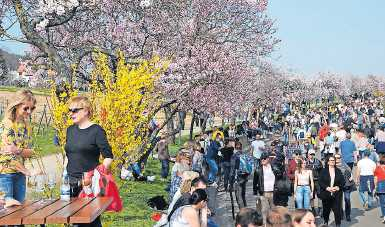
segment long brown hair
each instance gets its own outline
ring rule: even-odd
[[[302,172],[304,169],[302,167],[303,162],[304,163],[303,159],[299,159],[297,163],[297,169],[298,173],[302,173]]]

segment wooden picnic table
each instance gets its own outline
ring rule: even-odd
[[[112,197],[97,197],[93,198],[74,198],[69,201],[65,201],[57,199],[46,199],[35,201],[27,201],[21,206],[16,206],[0,210],[0,226],[5,225],[12,225],[31,224],[35,225],[56,224],[88,223],[93,221],[105,211],[112,201]]]

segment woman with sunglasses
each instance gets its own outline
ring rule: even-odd
[[[325,168],[321,171],[319,180],[320,190],[320,197],[322,201],[323,209],[323,218],[326,225],[328,225],[330,213],[331,209],[334,214],[336,226],[340,226],[341,222],[342,198],[342,191],[344,184],[344,177],[340,169],[336,168],[336,160],[334,156],[328,156],[325,161]]]
[[[100,155],[104,158],[103,165],[106,170],[109,170],[113,160],[113,155],[104,130],[101,126],[94,123],[91,120],[93,116],[93,112],[89,98],[82,96],[72,98],[69,102],[69,114],[74,124],[67,129],[66,138],[65,150],[68,161],[66,169],[68,173],[71,189],[71,197],[77,197],[82,189],[81,185],[82,181],[83,173],[93,170],[99,165]],[[91,223],[90,226],[101,227],[101,224],[99,216],[95,221]],[[74,226],[89,226],[89,225],[76,225]]]
[[[177,209],[172,215],[170,219],[170,226],[175,227],[207,227],[207,214],[208,212],[207,207],[208,197],[204,189],[196,189],[192,194],[189,200],[189,205],[183,206]]]
[[[21,90],[16,92],[13,98],[14,100],[7,107],[4,118],[0,126],[1,135],[0,154],[0,191],[5,193],[6,206],[19,205],[24,201],[26,192],[26,175],[30,175],[30,173],[24,166],[24,159],[31,157],[33,153],[32,146],[32,130],[29,123],[30,118],[36,104],[36,99],[30,90]]]

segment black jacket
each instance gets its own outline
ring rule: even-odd
[[[330,187],[330,183],[331,179],[330,177],[329,168],[325,166],[320,173],[320,174],[318,182],[320,187],[320,197],[322,200],[326,200],[330,199],[339,198],[342,196],[343,188],[345,183],[344,176],[340,169],[339,168],[335,168],[335,178],[333,186],[337,186],[341,189],[340,190],[333,194],[326,190],[327,187]]]
[[[307,160],[306,164],[308,169],[311,169],[312,171],[314,181],[318,181],[321,170],[322,172],[323,167],[322,162],[315,158],[313,162],[310,162],[310,160]]]
[[[256,169],[255,173],[254,174],[254,179],[253,186],[254,194],[256,194],[263,195],[264,191],[264,176],[263,169],[262,165],[259,165]],[[282,169],[280,165],[275,164],[271,163],[271,167],[274,175],[275,175],[275,178],[274,191],[279,191],[281,190],[276,188],[278,179],[279,180],[283,180],[283,179],[285,175],[284,168]]]

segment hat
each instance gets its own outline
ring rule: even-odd
[[[261,161],[262,159],[266,159],[269,158],[270,154],[267,152],[263,152],[260,157]]]
[[[315,150],[314,149],[310,149],[308,152],[308,154],[315,154]]]

